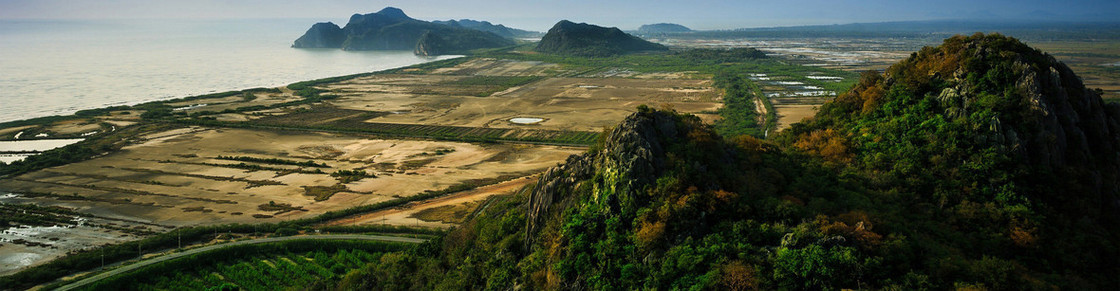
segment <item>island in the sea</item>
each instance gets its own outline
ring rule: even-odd
[[[292,48],[339,48],[345,50],[412,50],[419,55],[459,54],[476,49],[505,47],[516,44],[513,40],[485,30],[471,28],[476,26],[452,25],[429,22],[412,18],[407,15],[399,8],[387,7],[378,12],[369,14],[354,14],[344,27],[328,22],[314,24],[305,34],[294,41]]]

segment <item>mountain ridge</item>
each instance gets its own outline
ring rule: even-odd
[[[638,33],[643,34],[652,34],[675,33],[681,33],[692,32],[693,30],[689,28],[679,24],[673,23],[657,23],[653,24],[649,24],[641,25],[637,30]]]
[[[489,32],[428,22],[411,18],[400,9],[392,7],[387,7],[375,13],[352,15],[346,25],[340,29],[332,23],[317,23],[293,43],[293,48],[340,48],[344,50],[411,50],[420,55],[430,55],[464,53],[473,49],[504,47],[515,44],[512,40]]]
[[[456,20],[452,19],[445,21],[431,21],[434,23],[466,28],[490,32],[508,38],[520,38],[539,37],[543,35],[543,33],[513,28],[500,24],[495,25],[487,21],[480,21],[468,19],[462,19]]]

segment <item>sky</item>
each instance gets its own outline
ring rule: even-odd
[[[388,6],[401,8],[411,17],[424,20],[469,19],[485,20],[517,28],[544,31],[561,19],[632,29],[644,24],[664,22],[678,23],[694,29],[719,29],[917,20],[962,19],[1022,19],[1120,21],[1120,0],[860,0],[655,0],[633,1],[589,0],[413,0],[409,1],[307,0],[0,0],[0,19],[123,19],[304,18],[335,22],[342,26],[353,13],[372,13]]]

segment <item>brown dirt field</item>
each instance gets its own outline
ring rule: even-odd
[[[184,128],[144,135],[144,142],[126,147],[120,151],[100,158],[39,171],[0,181],[0,189],[17,193],[54,193],[46,196],[29,198],[37,204],[66,206],[105,216],[171,225],[188,225],[235,222],[259,222],[291,219],[442,189],[468,180],[489,178],[518,173],[539,172],[583,150],[563,147],[496,144],[478,144],[414,140],[373,140],[351,136],[311,133],[284,133],[268,131],[235,129]],[[339,180],[326,174],[341,169],[361,169],[378,175],[346,184],[347,190],[321,202],[305,194],[302,186],[334,186]],[[286,172],[300,168],[295,166],[250,162],[243,163],[264,167],[259,170],[242,169],[224,165],[235,165],[243,162],[215,159],[218,155],[308,161],[327,164],[323,174]],[[293,211],[280,214],[258,210],[257,206],[272,201],[302,207],[309,211]],[[57,200],[58,195],[76,195],[77,200]],[[252,218],[253,214],[276,215],[268,219]],[[251,185],[252,180],[281,185]],[[378,169],[375,163],[385,163],[392,168]],[[406,164],[417,164],[407,170],[400,167]],[[441,155],[435,154],[436,150],[452,151]],[[187,208],[203,210],[187,212]]]
[[[480,58],[463,63],[453,67],[436,69],[430,73],[434,74],[461,75],[478,75],[501,76],[551,76],[565,71],[559,65],[547,63]]]
[[[799,122],[804,119],[815,115],[820,105],[774,105],[778,117],[777,126],[778,131],[788,128],[791,124]]]
[[[374,118],[369,122],[452,125],[460,126],[510,128],[517,127],[530,127],[535,129],[597,131],[604,127],[612,126],[634,111],[638,105],[646,104],[657,107],[666,103],[683,112],[697,112],[717,109],[721,104],[716,90],[712,88],[709,80],[673,80],[606,78],[551,78],[510,89],[488,97],[477,97],[454,95],[408,94],[412,90],[401,84],[429,84],[441,82],[454,76],[401,76],[389,75],[343,83],[327,87],[346,97],[330,102],[341,108],[395,113]],[[534,117],[547,119],[546,121],[530,125],[521,125],[508,122],[513,117]]]
[[[289,93],[253,93],[256,98],[251,101],[245,102],[243,98],[239,95],[221,98],[201,99],[174,103],[169,103],[170,106],[178,108],[196,105],[207,104],[203,106],[184,110],[184,112],[191,113],[207,111],[219,112],[228,109],[234,109],[241,107],[264,105],[264,106],[286,102],[299,100],[303,98]]]
[[[434,199],[411,203],[399,207],[338,219],[322,224],[326,226],[343,225],[360,225],[381,224],[446,228],[454,226],[454,224],[436,221],[426,221],[415,218],[414,214],[422,210],[451,205],[455,206],[473,202],[480,202],[493,196],[514,194],[525,186],[536,181],[537,176],[533,175],[475,189],[456,193],[446,196]]]
[[[81,134],[101,130],[101,127],[98,123],[83,119],[71,120],[58,122],[50,125],[46,129],[57,134]]]

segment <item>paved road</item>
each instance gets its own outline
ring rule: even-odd
[[[63,286],[55,290],[72,290],[83,286],[115,275],[120,274],[153,264],[194,254],[196,254],[227,247],[240,245],[268,243],[285,241],[310,239],[317,240],[367,240],[410,243],[423,243],[426,239],[372,235],[313,235],[309,236],[299,236],[277,237],[238,241],[207,246],[167,255],[152,258],[105,272]]]

